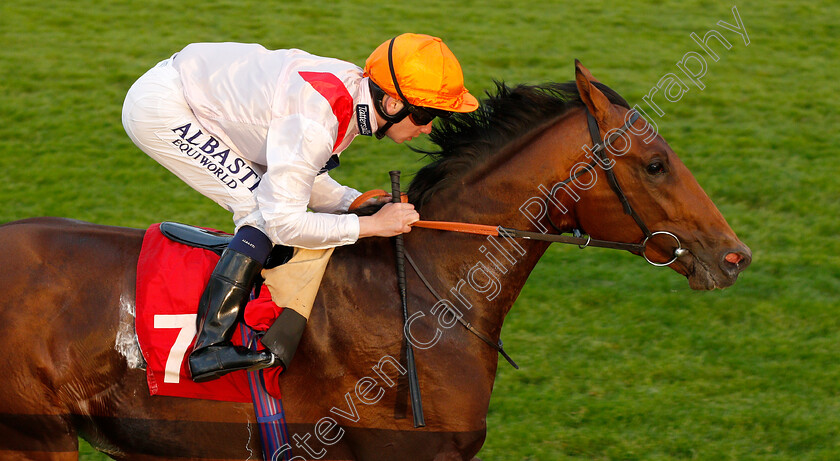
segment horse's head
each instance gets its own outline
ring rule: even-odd
[[[717,208],[667,143],[642,117],[628,125],[628,130],[615,138],[607,152],[606,161],[602,160],[594,170],[597,174],[589,177],[597,181],[580,195],[580,200],[574,205],[577,224],[594,238],[626,242],[642,242],[646,236],[641,226],[646,226],[651,232],[666,231],[675,235],[687,251],[668,266],[688,278],[691,288],[699,290],[729,287],[736,281],[738,274],[751,263],[751,251],[737,237]],[[596,121],[602,136],[614,133],[629,120],[629,109],[612,103],[594,82],[597,82],[586,68],[576,61],[576,83],[581,99]],[[669,262],[678,246],[674,238],[666,234],[658,234],[649,239],[645,253],[651,261]],[[642,223],[638,224],[621,203],[620,194],[610,182],[607,169],[612,169],[618,186]]]

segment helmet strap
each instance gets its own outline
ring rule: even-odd
[[[393,124],[392,122],[387,122],[375,132],[375,136],[378,140],[383,138],[385,137],[388,130]]]
[[[372,96],[374,108],[379,116],[387,122],[383,126],[379,127],[375,133],[376,139],[382,139],[390,127],[395,124],[400,122],[409,115],[409,110],[407,104],[400,111],[395,114],[388,114],[384,106],[384,97],[386,94],[372,79],[368,79],[370,91]]]
[[[393,115],[388,114],[384,107],[383,100],[385,92],[369,78],[372,94],[374,94],[374,106],[377,112],[387,123],[382,126],[375,134],[377,139],[382,139],[385,135],[388,129],[393,125],[400,122],[408,116],[410,107],[400,88],[396,75],[392,56],[394,43],[397,37],[393,37],[390,42],[388,49],[388,61],[390,73],[397,93],[404,105],[400,111]]]
[[[388,60],[390,73],[397,93],[399,97],[403,102],[404,104],[409,105],[408,101],[402,92],[400,88],[398,80],[396,76],[392,55],[393,48],[396,37],[395,37],[390,40],[388,51]]]

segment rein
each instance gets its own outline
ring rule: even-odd
[[[527,231],[498,226],[456,222],[419,220],[411,225],[415,227],[508,238],[516,238],[577,245],[582,249],[589,246],[628,251],[641,254],[648,263],[656,267],[668,266],[687,253],[677,236],[667,231],[651,232],[633,208],[618,182],[612,167],[608,167],[607,148],[639,119],[639,113],[634,110],[625,124],[616,130],[614,134],[602,144],[598,142],[601,138],[597,121],[585,106],[588,127],[593,144],[591,152],[597,155],[588,165],[573,176],[554,185],[550,192],[552,196],[562,187],[583,174],[595,168],[597,163],[602,166],[610,186],[621,203],[625,213],[630,215],[645,235],[643,241],[639,243],[620,242],[592,239],[590,235],[583,236],[579,230],[573,230],[574,236]],[[647,242],[656,235],[668,235],[678,244],[670,260],[663,263],[652,261],[646,254]],[[387,195],[384,190],[372,190],[361,195],[349,207],[353,210],[372,197]],[[548,219],[554,229],[562,232],[551,220],[550,215]],[[401,196],[402,202],[407,202],[407,196]]]
[[[676,235],[667,231],[659,231],[651,232],[633,208],[618,182],[607,156],[607,149],[616,139],[630,128],[640,117],[638,112],[632,111],[630,118],[607,139],[601,144],[600,130],[596,120],[587,107],[583,107],[587,117],[587,123],[593,146],[590,151],[598,156],[576,174],[554,185],[549,193],[553,197],[557,190],[587,172],[594,169],[598,163],[605,172],[609,185],[621,203],[625,214],[629,214],[646,237],[640,243],[620,242],[592,239],[590,235],[583,236],[579,230],[573,230],[574,236],[562,235],[562,231],[548,218],[549,222],[559,233],[555,234],[527,231],[499,226],[443,221],[417,221],[411,225],[415,227],[507,238],[518,238],[556,243],[573,244],[582,249],[589,246],[630,251],[642,255],[649,264],[659,267],[670,265],[682,256],[688,253]],[[662,263],[652,261],[646,254],[648,240],[658,235],[668,235],[675,241],[677,246],[670,261]],[[515,368],[519,368],[504,350],[501,338],[497,344],[477,330],[460,316],[454,314],[460,324],[499,353]],[[404,256],[425,286],[438,301],[443,300],[427,280],[411,257],[405,252]],[[349,209],[354,210],[371,198],[386,195],[385,190],[373,190],[365,193],[354,200]],[[403,193],[400,198],[402,202],[407,202],[407,196]]]
[[[473,327],[471,323],[464,320],[463,317],[458,315],[450,309],[449,310],[461,325],[495,350],[507,360],[516,370],[520,368],[504,350],[501,338],[499,339],[498,343],[494,343],[490,338],[483,334]],[[426,287],[439,302],[444,300],[431,285],[419,269],[417,265],[407,252],[404,255],[409,264]]]

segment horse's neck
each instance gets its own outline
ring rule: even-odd
[[[503,238],[461,234],[432,230],[416,229],[406,241],[406,250],[419,267],[420,271],[440,297],[449,302],[470,322],[490,335],[497,335],[504,319],[524,285],[528,276],[547,247],[543,242],[521,242]],[[424,286],[412,290],[429,291]],[[463,222],[478,222],[464,219]]]
[[[388,353],[396,357],[404,340],[403,323],[395,282],[392,243],[384,239],[366,239],[353,246],[337,250],[328,268],[320,295],[322,308],[313,310],[312,328],[302,342],[300,355],[318,365],[305,371],[290,370],[284,381],[290,388],[309,389],[313,379],[340,382],[345,363],[366,363]],[[500,336],[503,321],[548,244],[543,242],[523,241],[416,228],[404,237],[406,251],[416,263],[432,288],[480,332],[494,341]],[[418,350],[418,360],[425,365],[424,393],[435,396],[431,405],[437,405],[441,425],[449,430],[478,430],[485,418],[499,357],[495,351],[454,322],[411,268],[406,267],[409,308],[413,318],[423,316],[408,327],[413,338],[431,344]],[[440,190],[420,209],[422,219],[497,225],[533,230],[533,226],[518,209],[531,197],[539,194],[539,183],[550,187],[549,176],[542,171],[533,149],[549,149],[539,140],[534,140],[519,153],[495,158],[484,170],[466,175],[461,184]],[[349,379],[358,379],[371,370],[357,368]],[[434,343],[436,334],[443,338]]]
[[[481,324],[490,332],[497,332],[535,265],[548,247],[547,243],[528,240],[477,236],[431,230],[415,229],[406,240],[408,251],[423,260],[422,267],[431,273],[437,281],[439,291],[459,308],[466,307],[471,322]],[[552,206],[541,191],[550,189],[557,173],[541,170],[546,163],[541,157],[552,156],[553,164],[564,164],[561,171],[567,171],[576,160],[574,152],[558,152],[557,146],[571,143],[547,129],[523,146],[517,146],[516,152],[501,152],[462,178],[461,184],[441,190],[420,211],[422,219],[495,225],[530,230],[538,230],[519,209],[538,196],[547,208]],[[573,213],[555,213],[555,224],[562,228],[575,228]],[[570,210],[574,209],[567,197],[557,197]]]

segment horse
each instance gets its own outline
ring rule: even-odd
[[[498,362],[498,352],[479,337],[498,341],[505,317],[549,243],[542,240],[489,237],[417,227],[404,236],[404,247],[417,271],[406,268],[409,321],[403,320],[394,267],[395,251],[391,239],[369,238],[334,251],[294,362],[279,378],[296,459],[389,460],[472,460],[480,450],[486,437],[486,418]],[[751,254],[676,154],[644,119],[627,122],[632,111],[626,101],[576,62],[574,82],[510,87],[500,82],[496,94],[488,94],[477,113],[457,115],[436,125],[431,139],[441,150],[429,153],[433,160],[418,171],[407,192],[424,219],[510,226],[549,236],[580,229],[592,239],[641,244],[637,253],[686,277],[691,288],[706,290],[730,286],[750,263]],[[98,225],[59,218],[34,218],[0,225],[0,362],[5,375],[0,390],[0,454],[5,459],[76,460],[79,436],[114,459],[157,460],[176,458],[245,460],[261,456],[252,404],[150,396],[143,371],[131,355],[136,266],[145,230]],[[414,428],[411,422],[403,359],[408,339],[414,346],[426,427]],[[599,132],[613,135],[598,157],[593,156],[591,125]],[[666,233],[651,237],[644,227]],[[459,319],[471,329],[458,327]]]

